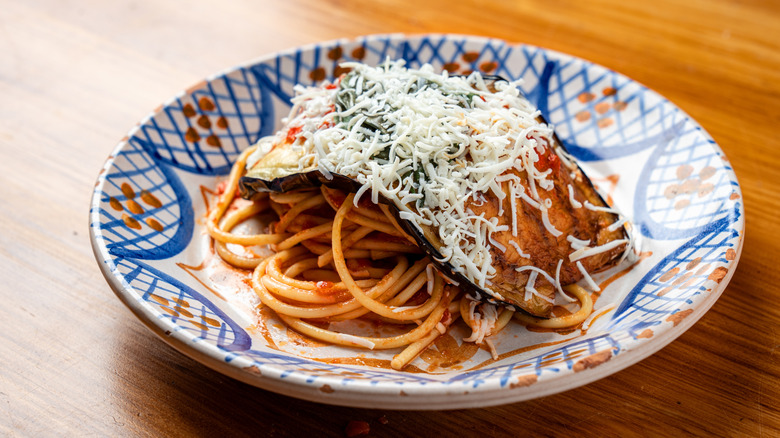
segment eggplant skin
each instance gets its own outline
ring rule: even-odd
[[[247,176],[241,177],[239,181],[239,190],[243,199],[254,200],[261,193],[266,193],[270,192],[281,193],[316,187],[323,185],[333,188],[352,193],[356,192],[362,186],[358,182],[346,176],[338,174],[331,173],[332,178],[328,178],[318,170],[312,170],[279,177],[269,180]]]

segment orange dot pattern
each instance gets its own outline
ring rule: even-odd
[[[456,73],[460,68],[460,64],[456,62],[450,62],[452,63],[447,63],[443,65],[443,69],[452,74],[452,73]]]
[[[327,75],[326,70],[322,67],[318,67],[310,72],[309,74],[309,78],[313,81],[321,81],[325,79]]]
[[[454,61],[446,63],[441,68],[451,74],[468,75],[477,70],[485,74],[494,74],[499,69],[500,65],[496,60],[486,59],[480,60],[480,52],[465,52],[460,57],[460,61]]]
[[[357,60],[362,60],[365,56],[365,48],[362,46],[360,46],[356,48],[351,52],[352,59],[353,58]]]
[[[215,106],[212,100],[207,97],[203,96],[205,97],[201,97],[198,101],[198,105],[201,111],[208,112],[215,110]]]
[[[146,190],[142,190],[140,195],[143,202],[150,206],[154,208],[158,208],[162,207],[162,203],[156,197]]]
[[[114,210],[118,211],[122,211],[123,207],[120,201],[113,197],[110,197],[109,201],[110,205]]]
[[[142,221],[137,217],[147,212],[141,203],[145,204],[150,211],[162,207],[162,202],[155,196],[147,190],[140,190],[140,196],[137,196],[136,191],[126,182],[121,184],[120,189],[125,198],[124,204],[115,197],[109,197],[109,204],[112,209],[123,212],[121,217],[123,222],[128,228],[136,230],[141,230],[144,223],[156,232],[160,232],[164,231],[164,227],[160,222],[153,218],[149,217]]]
[[[216,147],[218,148],[222,146],[219,137],[213,134],[210,134],[206,139],[206,143],[210,146]]]
[[[481,63],[479,67],[482,72],[486,73],[490,73],[496,70],[498,66],[497,62],[493,61],[489,61]]]
[[[122,214],[122,219],[125,225],[129,228],[136,229],[134,230],[139,230],[142,228],[139,222],[134,218],[125,213]]]
[[[501,67],[497,60],[484,59],[480,62],[480,52],[465,52],[460,57],[461,62],[456,61],[445,63],[441,68],[451,74],[458,74],[467,75],[476,70],[486,74],[492,74]],[[309,72],[308,76],[311,81],[318,82],[324,80],[329,77],[338,77],[349,72],[351,69],[343,67],[339,64],[345,60],[345,51],[340,45],[327,50],[326,54],[326,58],[334,63],[329,76],[329,70],[327,66],[320,66]],[[366,55],[366,49],[362,45],[350,50],[349,55],[352,59],[360,61],[364,59]]]
[[[708,263],[702,263],[702,257],[697,257],[690,261],[683,267],[678,266],[668,270],[659,277],[657,281],[662,284],[667,285],[655,294],[660,297],[665,295],[677,289],[684,289],[692,286],[700,282],[706,274],[706,280],[712,280],[719,284],[727,272],[727,269],[722,266],[714,266]],[[730,248],[725,251],[725,258],[728,260],[733,260],[737,257],[734,249]]]
[[[692,312],[693,314],[693,309],[685,309],[687,310],[680,311],[673,314],[668,317],[667,317],[666,321],[671,322],[672,322],[675,327],[685,318],[691,314]]]
[[[343,54],[343,49],[339,46],[335,46],[337,47],[332,48],[327,52],[327,56],[329,60],[337,61],[342,58]]]
[[[164,228],[158,221],[153,218],[147,218],[145,222],[146,222],[148,226],[158,232],[163,232]]]
[[[197,125],[203,128],[204,129],[211,129],[211,122],[209,118],[205,114],[200,116],[199,116],[197,120]]]
[[[330,75],[327,66],[320,66],[316,68],[309,73],[309,79],[315,82],[319,82],[324,80],[329,77],[339,77],[350,72],[351,68],[341,66],[340,64],[344,61],[345,53],[344,48],[340,46],[336,46],[327,50],[326,54],[326,58],[332,62],[330,69]],[[366,56],[365,47],[360,46],[351,50],[349,55],[352,59],[360,61]]]
[[[133,199],[130,199],[126,200],[127,209],[132,213],[135,215],[139,215],[144,213],[144,209],[135,201]]]
[[[716,174],[716,168],[709,166],[702,168],[698,173],[694,173],[695,169],[691,164],[684,164],[677,167],[675,173],[677,181],[666,186],[663,191],[664,197],[673,203],[675,209],[680,210],[689,206],[695,198],[702,198],[712,193],[715,187],[713,183],[707,181]]]
[[[195,143],[199,141],[201,137],[194,127],[190,127],[186,130],[185,135],[185,140],[192,143]]]
[[[194,326],[204,331],[208,330],[212,327],[217,328],[221,327],[221,323],[217,320],[204,315],[194,315],[190,308],[190,304],[186,300],[176,299],[169,299],[151,293],[148,297],[149,300],[154,302],[165,313],[176,318],[185,319]]]
[[[333,72],[334,77],[339,77],[348,73],[351,71],[351,68],[345,67],[340,66],[342,65],[337,65],[334,69],[334,74]]]
[[[182,113],[187,119],[191,120],[191,126],[188,127],[184,134],[185,141],[192,143],[196,143],[205,140],[205,144],[211,147],[221,148],[222,144],[217,131],[223,131],[228,129],[229,123],[225,116],[213,113],[217,111],[217,107],[211,97],[203,96],[196,100],[196,106],[189,102],[182,105]]]
[[[577,122],[584,123],[594,119],[597,126],[601,129],[614,125],[614,119],[608,113],[618,111],[622,111],[626,109],[627,103],[623,101],[615,100],[617,95],[617,90],[612,87],[605,87],[599,91],[604,98],[611,98],[608,100],[602,100],[592,104],[597,98],[597,94],[589,91],[580,93],[577,97],[578,102],[586,105],[591,104],[588,108],[581,110],[574,114],[574,117]]]
[[[462,55],[462,57],[463,61],[467,63],[473,63],[479,58],[480,54],[477,52],[467,52]]]

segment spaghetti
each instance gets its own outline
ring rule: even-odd
[[[438,271],[424,253],[400,227],[388,209],[364,199],[354,206],[354,194],[323,187],[284,193],[259,194],[250,203],[236,198],[239,178],[245,173],[247,157],[255,151],[253,147],[246,150],[235,163],[218,200],[207,216],[207,231],[215,242],[216,251],[225,262],[237,268],[252,270],[251,285],[263,305],[273,310],[284,323],[297,332],[326,343],[373,350],[402,349],[391,361],[392,368],[402,370],[461,317],[473,333],[463,341],[487,343],[496,357],[488,338],[503,329],[514,319],[526,324],[549,328],[571,327],[582,323],[592,312],[592,302],[587,292],[575,284],[565,288],[581,302],[580,310],[567,316],[544,319],[532,318],[511,309],[477,301]],[[332,330],[329,323],[359,319],[370,319],[405,327],[401,334],[385,337],[364,337]],[[234,228],[246,220],[270,216],[274,218],[268,226],[270,233],[249,235],[234,232]],[[253,252],[255,246],[269,247],[274,253],[266,258]],[[245,248],[240,253],[233,245]]]

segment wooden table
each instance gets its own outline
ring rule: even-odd
[[[602,436],[699,434],[770,436],[780,434],[780,317],[777,259],[780,254],[780,140],[780,3],[756,0],[624,1],[407,1],[299,0],[255,2],[190,0],[186,2],[3,0],[0,5],[0,268],[2,276],[0,326],[0,436],[72,436],[303,435],[343,436],[350,419],[369,422],[372,436],[425,435],[537,436],[596,435]],[[697,120],[719,143],[732,162],[742,186],[748,227],[741,262],[728,288],[710,312],[680,338],[650,358],[598,382],[554,396],[506,406],[449,412],[400,412],[333,407],[287,398],[227,378],[169,348],[131,315],[106,284],[93,257],[86,224],[92,188],[101,165],[119,139],[149,111],[185,87],[214,72],[273,51],[322,40],[386,32],[444,32],[485,35],[537,45],[578,56],[619,71],[661,93]]]

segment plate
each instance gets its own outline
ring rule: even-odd
[[[609,375],[647,357],[678,337],[710,308],[727,285],[739,258],[744,234],[744,214],[739,185],[726,156],[698,124],[669,101],[627,77],[581,59],[537,47],[472,36],[450,35],[382,35],[320,43],[270,55],[210,77],[169,100],[139,123],[117,146],[100,173],[89,210],[91,238],[96,258],[111,288],[139,319],[179,351],[220,372],[250,384],[287,395],[329,404],[390,409],[445,409],[481,407],[530,399],[578,387]],[[240,151],[279,128],[279,121],[287,112],[295,83],[313,84],[341,73],[341,61],[357,60],[374,65],[386,59],[405,59],[411,68],[426,63],[453,73],[480,71],[522,81],[520,87],[556,129],[562,141],[611,204],[631,218],[640,253],[636,262],[595,276],[602,288],[592,317],[579,329],[562,332],[532,331],[518,325],[501,333],[495,340],[500,360],[493,360],[488,352],[460,344],[457,336],[445,338],[404,372],[393,371],[386,365],[391,353],[309,344],[270,320],[259,319],[249,292],[218,270],[204,269],[213,258],[203,225],[210,192],[224,177]]]

